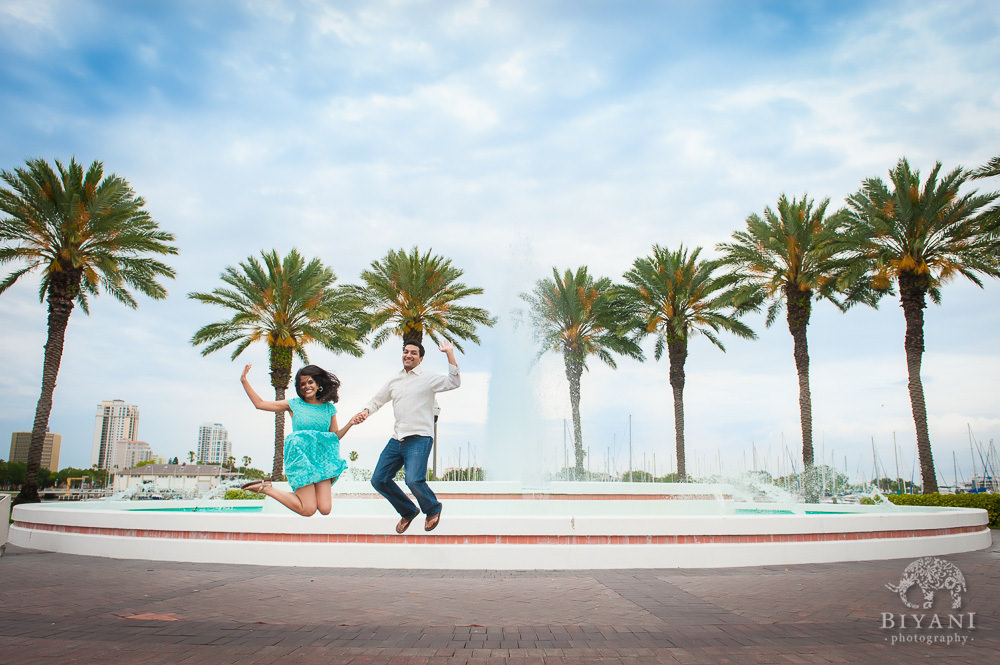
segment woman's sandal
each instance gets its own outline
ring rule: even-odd
[[[241,487],[241,489],[257,493],[263,493],[264,489],[271,486],[271,482],[268,480],[256,480],[245,483]],[[250,489],[255,487],[258,489]]]

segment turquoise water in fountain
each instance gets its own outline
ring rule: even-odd
[[[264,507],[259,505],[247,506],[233,505],[235,506],[206,506],[149,508],[141,507],[130,507],[126,509],[132,512],[193,512],[216,513],[247,513],[262,512]]]
[[[676,516],[695,518],[717,516],[763,517],[774,516],[825,516],[948,512],[947,508],[910,506],[903,509],[893,505],[762,503],[705,499],[625,499],[603,498],[573,499],[553,498],[537,495],[533,498],[481,498],[475,497],[451,498],[442,493],[441,498],[448,516],[460,517],[507,518],[515,520],[573,515],[579,516],[645,518]],[[94,509],[147,513],[207,513],[241,515],[251,517],[255,515],[292,515],[276,501],[191,501],[171,500],[154,503],[120,501],[103,503],[83,502],[62,506],[68,509]],[[384,517],[392,512],[380,497],[334,495],[332,515],[315,519],[334,519],[338,517]]]

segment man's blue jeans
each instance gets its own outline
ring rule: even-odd
[[[394,438],[390,439],[380,456],[371,480],[372,486],[391,503],[395,510],[404,518],[411,518],[422,512],[429,517],[440,512],[442,506],[426,482],[428,458],[434,441],[431,436],[410,436],[401,441]],[[419,510],[400,488],[393,478],[400,468],[405,468],[405,483],[419,504]]]

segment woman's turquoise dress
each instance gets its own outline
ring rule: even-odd
[[[338,436],[329,430],[332,417],[337,413],[334,403],[310,404],[297,397],[287,400],[292,413],[292,433],[286,437],[284,445],[284,464],[286,477],[293,490],[327,479],[336,479],[347,467],[346,461],[340,457]]]

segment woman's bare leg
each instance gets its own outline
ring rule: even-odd
[[[319,512],[323,515],[329,515],[332,510],[332,494],[331,489],[332,483],[329,479],[318,482],[312,485],[315,489],[316,504]]]
[[[294,512],[303,516],[311,516],[317,511],[316,484],[311,484],[300,488],[293,493],[278,489],[269,484],[265,484],[259,489],[250,490],[262,493],[274,499]]]

